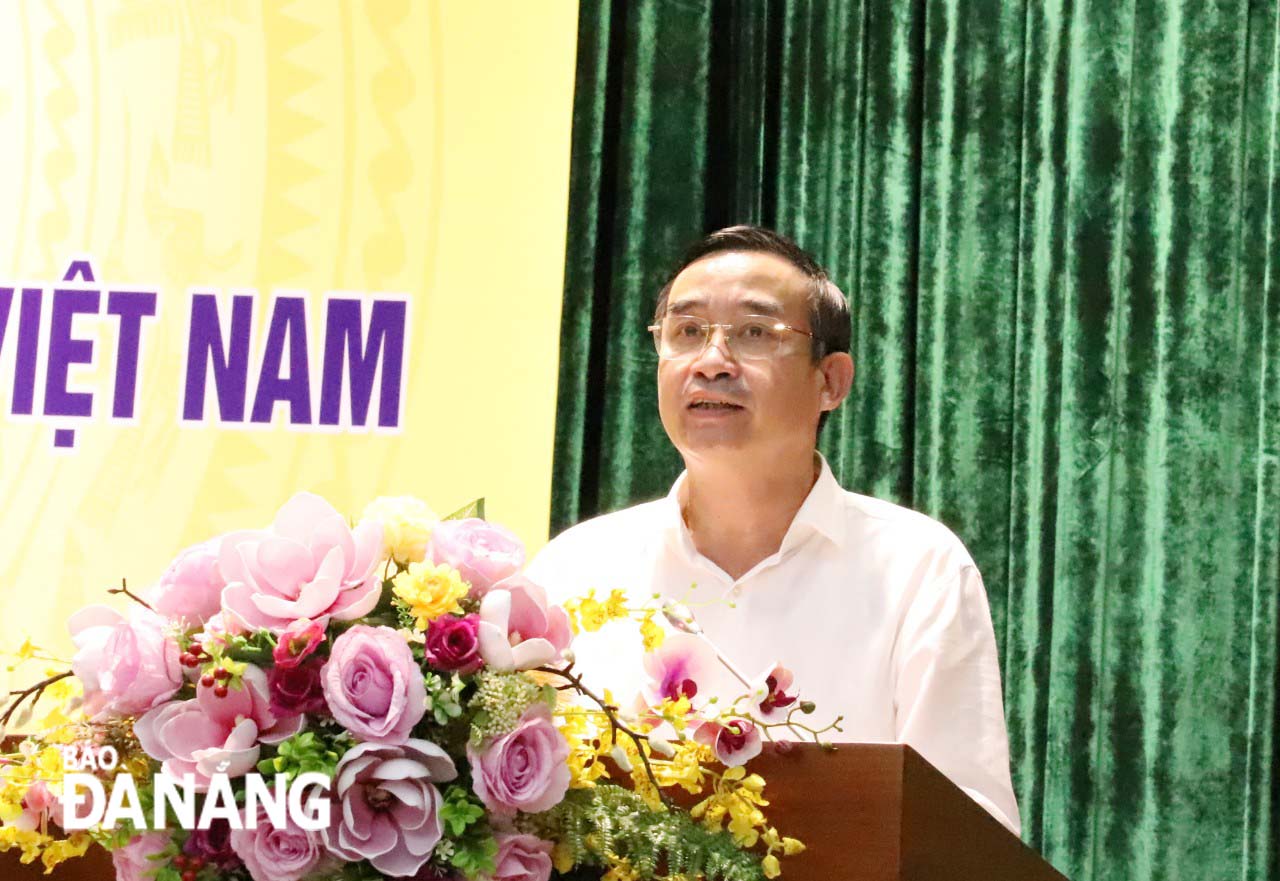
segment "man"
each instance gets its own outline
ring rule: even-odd
[[[848,305],[824,271],[791,240],[759,227],[733,227],[711,234],[691,250],[659,295],[652,332],[660,355],[657,375],[660,419],[687,467],[666,498],[578,524],[553,540],[531,564],[529,574],[560,600],[595,589],[602,595],[621,587],[642,601],[655,593],[685,602],[724,661],[699,689],[726,702],[745,691],[728,668],[750,680],[778,663],[795,673],[794,690],[818,707],[805,721],[820,725],[843,714],[842,732],[827,735],[837,741],[908,742],[1016,834],[1020,826],[1011,780],[997,654],[985,590],[977,567],[959,540],[944,526],[917,512],[841,489],[815,446],[820,423],[848,394],[853,378]],[[622,700],[642,686],[639,636],[616,624],[575,640],[578,668]]]

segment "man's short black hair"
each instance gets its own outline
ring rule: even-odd
[[[657,321],[665,315],[670,292],[676,277],[694,262],[714,254],[729,252],[751,252],[772,254],[789,262],[809,279],[808,304],[808,318],[812,335],[811,356],[815,363],[830,353],[851,351],[851,326],[849,306],[843,294],[813,257],[790,238],[770,229],[751,225],[736,225],[712,232],[689,248],[667,279],[658,296],[654,314]],[[819,431],[831,412],[820,415]]]

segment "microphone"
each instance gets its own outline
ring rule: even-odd
[[[725,667],[750,693],[753,685],[740,670],[705,632],[692,613],[686,606],[669,598],[663,598],[662,612],[667,621],[677,630],[697,637],[712,650],[720,664]]]

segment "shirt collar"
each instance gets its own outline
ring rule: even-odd
[[[819,464],[819,476],[793,519],[779,550],[784,553],[815,531],[839,547],[843,547],[846,539],[846,524],[844,514],[844,492],[823,456],[815,451],[815,457]],[[681,490],[687,479],[687,469],[677,479],[663,501],[662,529],[666,540],[683,551],[691,560],[698,555],[690,533],[683,519],[679,498]]]
[[[844,546],[846,535],[846,522],[844,510],[844,490],[839,484],[824,457],[814,452],[820,466],[819,476],[795,517],[782,544],[785,549],[793,538],[803,538],[805,529],[818,532],[840,548]],[[798,527],[802,534],[796,535]]]

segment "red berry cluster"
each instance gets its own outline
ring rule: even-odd
[[[181,877],[182,881],[195,881],[197,874],[206,864],[205,858],[198,856],[188,856],[184,854],[178,854],[173,859],[173,864],[181,873]]]
[[[207,688],[213,688],[215,696],[221,698],[226,697],[228,693],[228,686],[227,682],[232,676],[231,672],[225,668],[219,667],[209,673],[205,673],[201,678],[201,685]]]
[[[180,655],[179,660],[182,666],[190,668],[194,668],[205,662],[209,658],[204,648],[200,643],[192,642],[188,650],[184,652]]]
[[[229,692],[228,681],[232,675],[230,671],[221,666],[203,674],[199,683],[206,688],[213,688],[215,696],[221,698],[226,697]],[[195,668],[211,661],[208,654],[202,645],[193,642],[187,651],[180,654],[179,661],[184,667]]]

